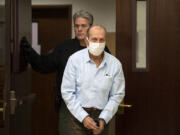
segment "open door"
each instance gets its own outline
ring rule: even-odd
[[[117,35],[116,33],[117,40],[116,51],[117,57],[121,60],[124,70],[126,82],[126,94],[125,101],[133,105],[130,111],[125,109],[124,115],[119,115],[116,120],[116,127],[117,135],[179,135],[180,131],[179,127],[180,123],[180,111],[179,107],[180,103],[180,63],[179,64],[180,53],[180,1],[174,0],[117,0]],[[147,22],[144,25],[147,29],[146,46],[137,46],[136,44],[144,41],[144,36],[142,36],[143,29],[142,28],[142,23],[139,23],[138,17]],[[143,49],[146,47],[146,53],[148,55],[138,55],[138,50]],[[143,63],[143,67],[141,67],[139,62],[145,58],[147,63]],[[148,14],[143,17],[146,12]],[[136,39],[134,35],[134,34],[136,34]],[[145,12],[138,12],[143,11]]]
[[[1,32],[0,30],[1,37],[0,35],[1,40],[0,47],[1,54],[0,65],[0,79],[1,77],[0,84],[1,105],[0,108],[1,115],[0,124],[0,134],[7,135],[31,135],[31,127],[30,129],[31,121],[30,123],[31,117],[31,103],[35,96],[31,92],[31,75],[30,70],[23,59],[22,54],[20,48],[20,41],[23,36],[27,37],[30,42],[31,40],[31,0],[1,0],[1,9],[2,11],[0,15],[0,26]]]

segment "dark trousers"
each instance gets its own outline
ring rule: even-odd
[[[83,123],[79,122],[69,111],[64,103],[62,104],[61,104],[59,116],[59,131],[60,135],[93,135],[92,130],[89,130],[84,127]],[[94,118],[98,118],[98,117],[100,113],[100,111],[90,111],[86,110],[91,117]],[[109,131],[108,132],[109,128],[109,124],[105,125],[105,127],[103,131],[100,135],[108,135]]]

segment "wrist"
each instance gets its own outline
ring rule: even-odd
[[[104,125],[106,125],[106,123],[104,119],[103,118],[99,118],[99,121],[103,121]]]
[[[90,117],[88,114],[87,117],[86,115],[82,121],[83,124],[85,120],[89,117]]]

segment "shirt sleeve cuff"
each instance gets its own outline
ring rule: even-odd
[[[81,112],[79,117],[78,120],[82,123],[85,117],[87,117],[89,115],[86,111],[82,111],[84,112]]]
[[[110,121],[111,118],[108,114],[107,116],[105,112],[102,112],[99,117],[99,119],[103,119],[104,120],[106,124]]]

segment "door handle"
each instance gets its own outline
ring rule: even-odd
[[[13,115],[15,114],[16,107],[16,103],[17,99],[16,101],[16,95],[15,91],[10,91],[10,114]]]
[[[119,105],[119,107],[124,108],[131,108],[133,106],[128,104],[123,104],[123,103]]]
[[[4,110],[4,108],[0,108],[0,112],[3,112]]]
[[[28,95],[18,99],[18,105],[23,105],[25,103],[29,103],[34,102],[32,101],[36,98],[36,94],[34,93],[30,93],[32,94],[28,94]]]
[[[117,114],[122,115],[124,114],[124,109],[127,108],[131,108],[133,106],[129,104],[120,103],[122,104],[119,105],[118,112]]]
[[[16,98],[16,94],[15,91],[10,91],[10,114],[13,114],[11,115],[15,114],[16,108],[16,107],[20,107],[21,106],[25,103],[30,103],[35,99],[36,95],[37,94],[32,93],[28,95],[21,98]]]
[[[3,114],[3,120],[5,120],[5,116],[6,104],[8,103],[4,102],[3,101],[3,106],[4,107],[0,108],[0,112],[4,113]]]

